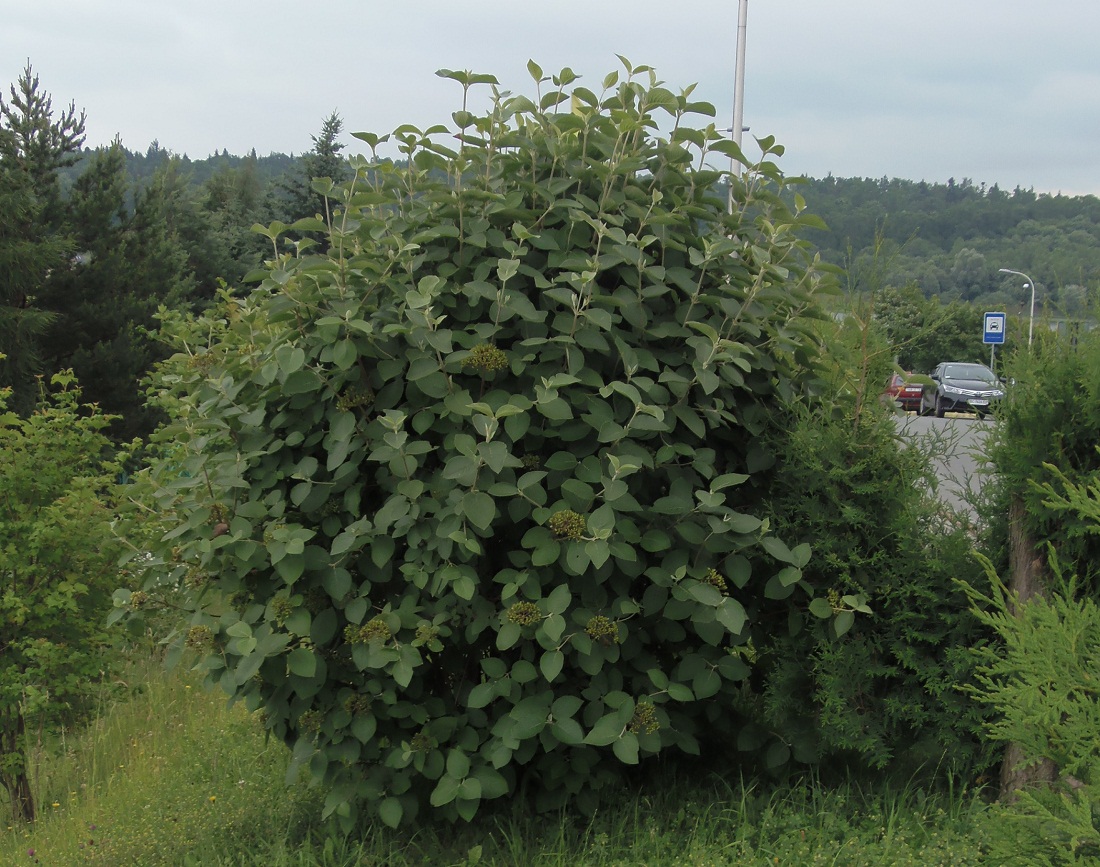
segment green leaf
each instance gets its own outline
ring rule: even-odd
[[[379,817],[384,824],[391,828],[396,829],[400,824],[404,811],[400,800],[394,797],[388,797],[381,802],[378,809],[379,813]]]
[[[810,602],[809,607],[810,612],[816,617],[823,619],[830,618],[833,613],[833,609],[827,600],[821,597],[817,597]]]
[[[638,764],[639,760],[639,745],[637,736],[631,732],[626,732],[617,740],[613,742],[613,751],[617,758],[625,764]]]
[[[540,669],[547,682],[553,682],[556,677],[560,674],[564,664],[564,655],[561,651],[553,650],[544,653],[540,660]]]
[[[844,610],[837,613],[834,623],[834,627],[838,637],[842,636],[848,632],[854,624],[855,617],[853,612],[848,610]]]
[[[594,746],[606,746],[617,740],[623,732],[625,726],[617,710],[607,714],[599,719],[585,738],[584,743]]]
[[[289,654],[287,663],[289,671],[294,675],[306,678],[311,678],[315,676],[317,668],[317,659],[313,652],[306,648],[297,648]]]
[[[474,525],[481,529],[488,529],[496,516],[496,506],[493,498],[484,492],[472,491],[464,495],[462,502],[462,511]]]

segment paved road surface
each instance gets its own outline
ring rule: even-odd
[[[973,519],[975,515],[972,504],[974,498],[980,493],[983,481],[990,471],[983,459],[985,437],[992,425],[991,420],[979,420],[969,415],[953,414],[941,419],[931,416],[923,417],[912,414],[899,416],[899,427],[907,440],[930,455],[939,480],[939,496],[952,508],[966,513]]]

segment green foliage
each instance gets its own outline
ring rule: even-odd
[[[987,725],[989,739],[998,744],[1019,744],[1026,764],[1048,759],[1056,765],[1062,775],[1053,787],[1020,791],[1011,816],[1021,831],[1020,839],[1043,839],[1051,864],[1091,863],[1100,853],[1100,718],[1100,705],[1097,701],[1097,670],[1100,665],[1100,609],[1094,599],[1081,597],[1076,575],[1064,576],[1056,555],[1051,556],[1050,596],[1034,596],[1023,604],[1005,587],[987,559],[984,563],[991,588],[987,595],[967,585],[975,615],[995,631],[1001,642],[978,651],[980,666],[974,691],[978,699],[992,706],[997,716]],[[1093,523],[1100,518],[1095,502],[1089,510]]]
[[[983,313],[973,305],[957,301],[941,304],[937,298],[927,299],[917,285],[911,284],[901,289],[886,286],[874,294],[874,317],[882,326],[891,346],[895,350],[898,366],[907,371],[930,373],[937,364],[944,361],[964,361],[988,363],[990,350],[982,341]]]
[[[104,669],[108,643],[103,626],[117,578],[118,549],[113,540],[110,489],[115,468],[104,458],[107,441],[101,431],[108,421],[96,413],[82,413],[71,375],[54,376],[55,393],[45,395],[33,415],[22,419],[9,412],[0,416],[0,776],[17,820],[34,818],[26,760],[28,740],[34,730],[49,731],[80,717],[96,680]]]
[[[943,765],[959,773],[977,773],[991,762],[978,740],[983,713],[957,689],[972,678],[973,661],[966,649],[989,637],[970,613],[956,579],[977,574],[967,533],[940,516],[941,507],[928,499],[931,472],[926,454],[901,442],[893,414],[877,400],[889,353],[865,311],[854,305],[840,321],[823,325],[832,365],[819,406],[796,408],[774,446],[784,452],[769,491],[770,520],[777,534],[813,546],[814,553],[802,576],[818,593],[795,632],[779,628],[789,613],[778,606],[749,617],[761,629],[752,639],[760,661],[755,670],[756,712],[763,730],[776,732],[802,762],[847,756],[876,769],[924,768],[926,774]]]
[[[892,253],[885,283],[899,287],[917,284],[926,296],[973,303],[981,309],[1023,314],[1025,328],[1030,296],[1020,279],[999,273],[1001,266],[1023,270],[1038,281],[1037,311],[1052,310],[1068,313],[1081,307],[1078,293],[1067,288],[1095,287],[1100,276],[1100,200],[1095,196],[1045,195],[1018,188],[1010,192],[965,180],[936,184],[900,179],[838,178],[810,179],[801,190],[828,227],[810,230],[807,237],[820,248],[824,260],[838,264],[873,258],[881,240]],[[1021,331],[1010,331],[1010,340]]]
[[[74,105],[55,120],[50,96],[39,89],[39,81],[28,66],[16,84],[11,86],[8,102],[0,96],[0,207],[4,216],[0,223],[0,357],[0,386],[14,390],[8,400],[22,412],[34,405],[36,390],[33,377],[39,372],[42,360],[41,338],[54,318],[35,299],[46,274],[63,265],[72,252],[71,240],[61,231],[58,169],[71,164],[83,141],[84,115],[76,116]]]
[[[718,130],[683,125],[689,114],[713,110],[663,88],[646,69],[609,76],[602,98],[577,85],[568,70],[550,79],[531,65],[540,91],[535,99],[497,94],[486,117],[458,111],[459,150],[408,126],[395,131],[408,167],[357,159],[355,181],[326,190],[336,210],[325,256],[281,253],[282,223],[263,229],[275,252],[256,291],[198,319],[159,381],[176,396],[150,503],[170,529],[155,544],[141,604],[181,603],[194,613],[175,641],[201,649],[208,680],[266,713],[270,730],[292,746],[295,761],[332,786],[325,811],[350,821],[354,803],[368,801],[388,826],[408,821],[425,808],[469,820],[482,802],[527,789],[543,809],[570,803],[592,812],[604,788],[641,762],[734,742],[742,722],[730,708],[749,671],[745,652],[758,599],[770,597],[804,611],[814,590],[802,577],[810,547],[784,545],[761,516],[760,498],[777,455],[768,437],[783,420],[777,407],[806,388],[820,347],[810,332],[820,280],[798,237],[808,219],[782,206],[783,177],[769,161],[737,179],[735,213],[710,191],[725,172],[704,167],[737,155]],[[649,133],[659,112],[677,123],[671,141]],[[136,606],[134,593],[116,595],[120,614]],[[447,72],[467,89],[482,77]]]
[[[1100,427],[1100,334],[1091,331],[1071,338],[1047,332],[1037,332],[1032,350],[1009,356],[1003,376],[1012,381],[998,411],[998,421],[988,441],[987,452],[996,472],[997,496],[991,500],[990,511],[1005,513],[1009,499],[1016,497],[1023,503],[1028,532],[1038,546],[1053,545],[1063,563],[1071,564],[1088,587],[1096,588],[1096,564],[1100,562],[1100,542],[1094,522],[1080,511],[1052,502],[1052,493],[1064,491],[1065,486],[1088,486],[1100,479],[1100,455],[1096,450],[1096,432]],[[994,554],[993,559],[1000,565],[1005,556]]]
[[[238,706],[228,708],[223,696],[202,690],[195,675],[163,672],[163,658],[144,647],[133,648],[114,673],[125,691],[100,682],[96,716],[85,726],[69,731],[63,744],[35,743],[36,788],[43,807],[35,824],[0,832],[0,863],[161,867],[194,865],[284,863],[263,860],[263,855],[296,846],[316,821],[322,793],[303,784],[288,788],[283,780],[289,756],[281,744],[266,740],[259,717]]]
[[[665,776],[644,791],[622,786],[612,803],[591,818],[567,810],[551,816],[535,814],[519,799],[463,827],[421,821],[413,833],[364,822],[350,834],[333,834],[315,816],[324,791],[300,784],[288,790],[282,782],[288,756],[280,744],[265,740],[258,718],[197,687],[195,677],[158,672],[159,660],[138,661],[121,672],[132,690],[125,700],[108,703],[87,731],[70,735],[65,749],[43,754],[46,810],[33,827],[6,830],[0,823],[0,863],[78,865],[200,865],[204,867],[332,867],[454,865],[498,865],[502,867],[625,867],[629,865],[768,865],[851,865],[963,865],[991,863],[984,857],[991,838],[1021,835],[999,808],[986,805],[979,792],[962,790],[945,797],[916,787],[891,784],[825,786],[818,778],[775,787],[710,773],[681,778]]]

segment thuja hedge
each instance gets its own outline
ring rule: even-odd
[[[470,819],[483,801],[526,790],[545,808],[567,803],[593,810],[602,787],[653,756],[696,754],[709,743],[736,744],[741,723],[731,701],[753,666],[754,612],[762,600],[787,600],[792,628],[814,616],[845,631],[853,613],[815,593],[801,573],[812,552],[772,534],[759,506],[776,455],[764,445],[782,416],[775,409],[811,387],[819,346],[810,327],[823,278],[799,237],[812,218],[784,204],[786,181],[770,158],[781,150],[764,139],[764,160],[752,166],[713,124],[691,128],[688,119],[714,110],[663,87],[646,67],[607,76],[598,96],[566,70],[551,79],[533,64],[534,97],[500,94],[492,77],[442,71],[462,87],[464,108],[452,116],[458,130],[400,128],[389,137],[403,152],[397,163],[373,156],[385,138],[360,133],[373,154],[353,161],[356,179],[341,187],[318,178],[329,212],[293,226],[257,227],[272,241],[272,256],[251,293],[225,293],[218,309],[181,330],[182,348],[159,372],[163,401],[175,419],[160,435],[165,457],[149,474],[153,510],[169,529],[142,548],[147,584],[116,596],[120,613],[163,601],[191,612],[175,643],[199,650],[209,680],[264,713],[271,732],[292,746],[295,761],[331,787],[327,811],[349,818],[365,802],[392,826],[428,808]],[[466,111],[468,91],[479,84],[492,89],[491,109],[482,116]],[[713,189],[723,178],[732,181],[734,208]]]

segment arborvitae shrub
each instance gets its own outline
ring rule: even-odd
[[[766,160],[731,177],[725,167],[741,153],[713,126],[689,128],[687,118],[714,110],[661,86],[645,68],[609,75],[598,97],[565,71],[549,80],[532,63],[536,97],[500,95],[490,77],[443,72],[463,86],[490,84],[495,98],[486,116],[456,111],[457,136],[402,127],[393,134],[405,162],[358,158],[349,184],[315,183],[329,197],[331,220],[265,228],[275,251],[251,294],[226,294],[220,307],[183,331],[183,348],[158,375],[175,422],[161,434],[166,457],[151,473],[157,511],[170,528],[154,549],[146,592],[192,611],[177,642],[200,634],[209,680],[265,712],[268,726],[331,791],[328,810],[346,818],[365,800],[392,826],[428,807],[469,819],[484,801],[525,790],[545,809],[566,803],[593,810],[603,786],[657,755],[697,754],[707,744],[735,744],[740,724],[731,701],[750,671],[756,599],[784,600],[796,617],[806,613],[814,592],[802,577],[810,546],[789,546],[772,534],[758,507],[776,456],[766,444],[782,401],[798,397],[811,381],[819,347],[808,326],[822,278],[798,237],[810,219],[783,204],[784,178],[768,158],[780,149],[762,140]],[[280,239],[287,228],[329,233],[324,255]],[[734,209],[713,188],[727,177],[733,184]],[[383,139],[361,133],[373,152]]]

